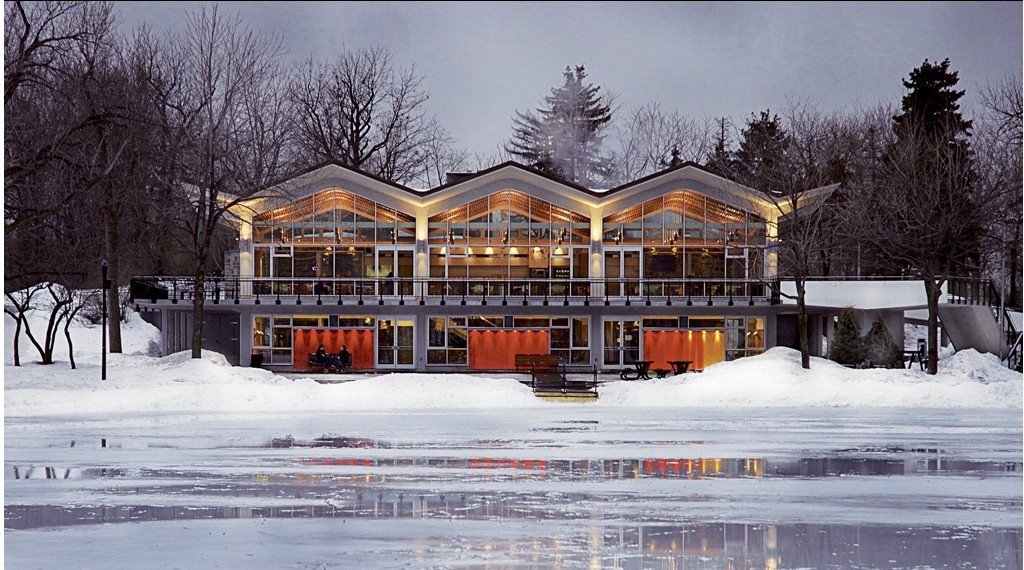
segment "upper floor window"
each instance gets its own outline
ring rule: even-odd
[[[253,241],[262,244],[293,245],[340,245],[402,243],[415,243],[415,220],[413,216],[339,189],[326,190],[296,201],[288,202],[281,199],[279,204],[253,217]]]
[[[610,244],[661,246],[666,245],[679,246],[696,245],[765,246],[767,233],[765,220],[757,215],[723,203],[690,190],[672,192],[607,216],[603,220],[603,243]]]

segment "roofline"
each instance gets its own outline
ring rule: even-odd
[[[653,173],[613,188],[603,194],[610,194],[628,189],[633,186],[640,185],[654,179],[684,168],[691,167],[696,169],[706,174],[719,178],[728,183],[742,185],[720,175],[693,161],[687,161]]]
[[[446,183],[419,193],[420,196],[428,196],[434,193],[442,191],[455,186],[461,185],[486,175],[508,167],[516,168],[578,191],[586,193],[596,197],[604,195],[602,192],[597,192],[575,183],[558,177],[551,174],[515,161],[510,160],[477,172],[468,175],[454,182]]]
[[[380,183],[411,194],[415,196],[423,196],[423,192],[397,183],[386,179],[358,168],[347,165],[335,159],[336,160],[327,160],[312,166],[296,169],[271,183],[267,184],[258,191],[253,193],[250,197],[254,199],[262,197],[260,194],[265,191],[291,183],[297,179],[329,166],[334,166],[368,178]]]

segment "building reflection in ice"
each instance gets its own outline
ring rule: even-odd
[[[547,509],[536,501],[478,495],[406,495],[399,493],[353,495],[348,502],[333,499],[331,505],[263,507],[161,506],[8,506],[5,514],[7,529],[171,520],[273,518],[318,518],[344,520],[375,519],[446,519],[524,522],[514,534],[504,530],[493,537],[432,536],[444,532],[445,525],[425,525],[421,536],[408,537],[405,555],[425,561],[435,560],[456,544],[461,554],[482,560],[516,558],[518,568],[550,568],[556,559],[571,568],[586,565],[597,568],[713,568],[726,569],[927,567],[938,570],[957,568],[1021,569],[1019,551],[1022,534],[1020,529],[941,527],[904,527],[888,525],[758,524],[699,522],[666,524],[603,520],[600,513],[590,513],[591,519],[574,512],[574,524],[549,526],[540,522],[545,518],[566,516],[567,511]]]

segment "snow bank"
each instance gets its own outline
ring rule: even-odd
[[[205,351],[203,359],[193,359],[185,352],[159,358],[146,355],[150,342],[159,336],[154,327],[135,317],[125,328],[125,354],[108,354],[107,381],[100,380],[97,327],[76,326],[73,331],[78,369],[71,370],[65,357],[52,366],[39,365],[30,350],[23,353],[22,367],[4,366],[4,410],[7,417],[95,414],[131,416],[150,413],[203,412],[242,413],[334,412],[348,410],[413,410],[517,408],[570,405],[590,405],[602,407],[851,407],[1022,408],[1022,376],[1001,366],[996,357],[966,350],[940,360],[940,373],[932,377],[919,370],[854,370],[823,359],[813,358],[811,370],[801,369],[798,351],[775,347],[761,355],[710,366],[704,372],[642,382],[611,382],[602,386],[596,403],[556,403],[539,400],[517,378],[483,377],[461,374],[399,373],[368,377],[338,384],[320,384],[310,377],[293,379],[259,369],[230,366],[222,355]]]
[[[1002,366],[995,356],[967,349],[940,361],[939,374],[931,376],[918,369],[851,369],[823,358],[812,358],[810,370],[801,369],[799,351],[777,346],[761,355],[709,366],[702,374],[688,374],[640,383],[617,383],[606,386],[601,391],[600,404],[654,407],[690,406],[817,407],[856,407],[1021,408],[1024,397],[1022,390],[1022,375]]]

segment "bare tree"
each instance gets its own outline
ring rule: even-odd
[[[215,5],[204,5],[189,14],[187,28],[183,35],[170,37],[169,82],[171,89],[166,96],[168,128],[173,134],[173,162],[163,169],[169,184],[181,183],[181,199],[188,204],[189,215],[182,220],[188,242],[183,245],[192,257],[194,278],[192,358],[200,358],[202,354],[202,329],[206,282],[214,265],[217,240],[231,209],[245,197],[265,187],[279,175],[284,137],[279,85],[281,44],[279,39],[258,35],[242,25],[239,17],[223,18]]]
[[[69,331],[70,323],[82,308],[89,294],[60,283],[48,282],[17,292],[6,293],[5,312],[15,318],[18,324],[19,332],[23,330],[29,340],[39,353],[41,364],[54,364],[53,353],[58,335],[63,333],[67,341],[71,368],[75,368],[73,356],[73,346]],[[38,332],[33,331],[28,315],[33,310],[48,312],[45,329],[40,338]],[[37,300],[36,295],[45,290],[50,297],[42,301]],[[15,351],[15,364],[20,365],[19,360]],[[18,344],[16,336],[14,348],[17,352]]]
[[[832,240],[831,234],[840,227],[833,222],[836,210],[831,198],[841,181],[841,164],[844,160],[845,143],[838,133],[842,119],[837,116],[826,116],[817,109],[800,102],[791,102],[784,119],[763,112],[760,118],[752,118],[743,132],[746,152],[735,152],[727,163],[732,178],[762,191],[775,208],[778,219],[777,236],[773,244],[779,259],[780,275],[793,280],[796,291],[792,296],[797,306],[798,334],[802,368],[810,368],[810,349],[807,328],[806,284],[809,277],[819,274],[822,263],[822,243]]]
[[[857,193],[857,208],[851,213],[859,216],[855,223],[865,230],[860,237],[884,254],[907,274],[919,277],[925,286],[928,310],[928,373],[937,373],[938,325],[938,306],[943,285],[951,276],[976,267],[980,234],[992,206],[1000,207],[993,199],[999,188],[991,186],[972,172],[975,164],[965,152],[951,151],[946,133],[933,134],[908,126],[899,144],[890,146],[875,183],[866,183]]]
[[[15,322],[15,329],[12,340],[13,344],[13,360],[14,366],[20,366],[20,361],[19,342],[21,333],[27,323],[27,315],[33,306],[33,297],[45,287],[40,283],[27,288],[14,291],[5,291],[5,302],[4,309],[5,313],[13,318]]]
[[[1024,112],[1022,108],[1024,99],[1021,74],[1016,74],[1007,76],[997,84],[984,86],[979,93],[981,103],[988,113],[988,120],[996,124],[998,131],[1011,141],[1016,141],[1019,145],[1024,137]]]
[[[984,112],[975,122],[977,159],[984,162],[977,169],[979,175],[990,178],[988,184],[1002,184],[1006,190],[1000,202],[1009,206],[1000,210],[992,220],[991,235],[994,244],[987,256],[988,270],[1005,288],[1003,298],[1011,305],[1020,307],[1022,300],[1022,265],[1024,261],[1024,237],[1021,232],[1024,227],[1024,194],[1021,156],[1024,145],[1024,120],[1022,116],[1022,95],[1021,74],[1007,77],[998,84],[985,86],[980,93]]]
[[[421,177],[439,157],[446,155],[450,158],[458,154],[453,151],[434,152],[432,157],[423,148],[444,149],[450,147],[451,137],[426,111],[428,96],[422,89],[423,77],[416,74],[414,68],[397,68],[392,64],[390,53],[379,47],[341,52],[333,62],[321,63],[310,59],[292,81],[289,91],[293,107],[295,142],[299,160],[308,164],[336,161],[398,183],[406,183]]]
[[[83,112],[69,98],[68,86],[81,65],[82,53],[109,37],[112,26],[112,2],[24,2],[5,2],[5,119],[4,138],[5,236],[39,221],[66,206],[77,196],[91,190],[89,185],[62,186],[59,191],[48,184],[49,168],[59,168],[69,159],[68,153],[81,147],[81,132],[103,117]]]
[[[414,180],[426,187],[430,188],[445,184],[447,173],[464,171],[469,163],[469,156],[467,152],[456,150],[453,146],[454,140],[446,133],[440,132],[435,136],[430,137],[420,149],[424,159],[424,172]]]
[[[710,153],[712,141],[712,125],[707,119],[703,122],[681,115],[677,112],[665,113],[658,102],[651,102],[634,108],[627,113],[623,123],[617,124],[617,149],[612,152],[616,181],[622,183],[640,178],[678,163],[687,161],[700,162]]]

